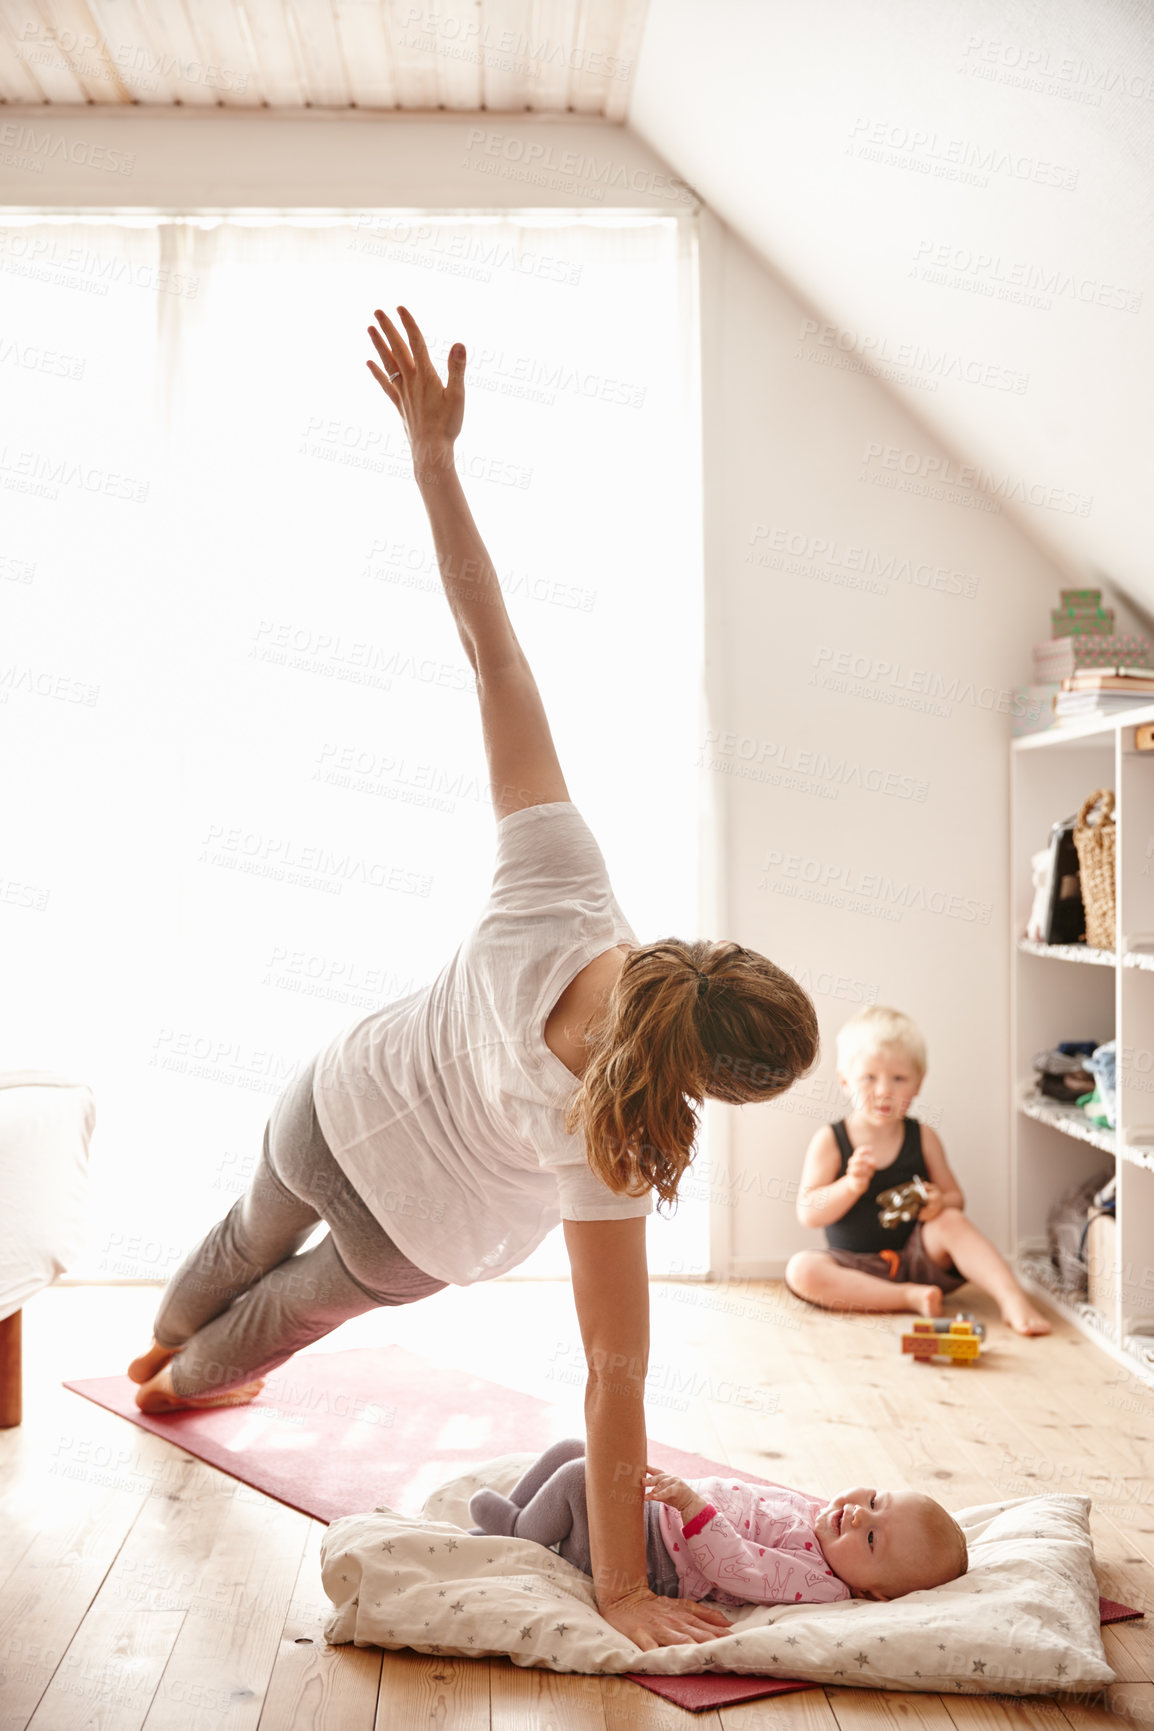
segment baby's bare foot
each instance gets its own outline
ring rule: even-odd
[[[1045,1335],[1052,1332],[1052,1324],[1032,1306],[1024,1293],[1006,1303],[1002,1309],[1002,1317],[1004,1322],[1019,1334],[1030,1336]]]
[[[932,1285],[920,1285],[911,1283],[906,1285],[906,1291],[909,1308],[922,1316],[930,1318],[939,1316],[942,1312],[942,1292],[939,1287]]]
[[[178,1349],[167,1349],[158,1345],[154,1339],[148,1351],[132,1361],[128,1367],[127,1373],[130,1379],[139,1384],[147,1383],[168,1363]]]
[[[258,1379],[215,1395],[197,1396],[181,1396],[173,1389],[170,1370],[167,1364],[138,1390],[134,1401],[143,1412],[157,1413],[194,1408],[222,1407],[248,1403],[256,1397],[264,1387],[264,1379]]]

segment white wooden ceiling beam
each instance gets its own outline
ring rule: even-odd
[[[175,55],[156,40],[144,21],[137,0],[88,0],[88,7],[103,38],[104,48],[131,103],[171,105],[179,99],[178,67]]]
[[[643,32],[648,0],[582,0],[573,61],[572,103],[577,112],[603,116],[622,125],[626,120],[630,93]]]
[[[332,0],[284,0],[287,24],[296,36],[309,101],[314,107],[347,108],[351,101],[351,93],[333,8]]]
[[[610,81],[604,112],[604,117],[623,125],[628,121],[630,101],[641,51],[650,0],[627,0],[621,15],[616,51],[617,59],[624,74]]]
[[[44,5],[31,4],[23,17],[18,20],[5,17],[5,23],[20,52],[19,59],[42,93],[40,101],[82,104],[87,101],[87,95],[71,65],[68,49],[57,40],[49,8]]]
[[[221,74],[222,85],[215,93],[218,104],[227,107],[260,107],[267,101],[262,68],[257,58],[246,15],[236,0],[186,0],[191,27],[202,46],[204,59]]]
[[[334,14],[353,103],[360,109],[391,109],[399,106],[399,92],[395,66],[387,34],[384,9],[378,0],[335,0]]]
[[[114,61],[104,22],[84,0],[41,0],[40,10],[83,92],[84,100],[109,104],[126,104],[132,101],[130,92]]]
[[[272,107],[304,107],[310,98],[295,32],[290,25],[283,0],[241,0],[253,46],[254,62],[259,66],[261,86],[265,101]]]
[[[526,107],[534,111],[565,112],[572,104],[573,74],[570,66],[581,0],[532,0],[528,52],[532,67],[525,80]]]
[[[382,6],[398,91],[398,108],[403,109],[435,109],[440,99],[435,62],[425,45],[426,39],[419,27],[424,9],[416,0],[383,0]]]
[[[47,95],[36,76],[35,43],[23,38],[20,25],[8,20],[0,10],[0,100],[5,103],[38,105],[47,101]]]
[[[481,103],[483,50],[482,29],[483,12],[478,0],[439,0],[435,10],[428,8],[436,24],[431,43],[432,58],[436,69],[438,105],[448,111],[476,112]]]
[[[235,84],[243,79],[239,69],[217,66],[193,29],[183,0],[146,0],[136,7],[137,30],[142,46],[140,61],[143,73],[138,84],[129,84],[140,103],[165,101],[188,106],[215,106],[221,99],[221,86],[225,83]],[[124,0],[97,0],[101,8],[118,9]]]
[[[528,55],[533,0],[482,0],[480,8],[482,49],[479,105],[486,109],[498,111],[515,111],[526,107],[526,78],[530,63]]]

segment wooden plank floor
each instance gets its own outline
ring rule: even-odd
[[[25,1316],[26,1424],[0,1435],[0,1731],[450,1731],[918,1731],[1154,1731],[1154,1395],[1061,1321],[1052,1339],[1022,1342],[1002,1329],[985,1303],[971,1305],[989,1322],[993,1348],[976,1371],[912,1365],[896,1349],[896,1319],[817,1316],[769,1282],[726,1286],[654,1283],[649,1422],[652,1437],[827,1495],[853,1481],[925,1488],[952,1507],[1054,1489],[1089,1493],[1102,1591],[1151,1611],[1150,1622],[1107,1629],[1104,1641],[1120,1683],[1090,1700],[971,1698],[824,1688],[704,1714],[686,1714],[629,1682],[522,1670],[507,1661],[456,1661],[326,1646],[318,1556],[322,1527],[60,1388],[61,1378],[114,1373],[147,1341],[155,1288],[54,1288],[32,1301]],[[569,1432],[581,1432],[580,1344],[567,1285],[498,1281],[356,1320],[319,1345],[318,1351],[391,1342],[554,1401]]]

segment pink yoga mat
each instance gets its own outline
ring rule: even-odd
[[[1100,1596],[1099,1602],[1100,1614],[1100,1623],[1104,1625],[1144,1617],[1144,1610],[1128,1607],[1120,1603]]]
[[[123,1376],[68,1382],[64,1386],[322,1523],[384,1503],[403,1512],[417,1513],[431,1490],[499,1454],[540,1451],[558,1438],[560,1421],[550,1403],[460,1371],[438,1368],[397,1346],[298,1356],[269,1377],[259,1398],[246,1406],[145,1415],[134,1404],[135,1385]],[[809,1683],[721,1673],[674,1677],[632,1674],[632,1680],[685,1708],[695,1711],[815,1686]],[[732,1475],[751,1484],[772,1481],[657,1442],[649,1443],[650,1460],[683,1478]],[[1103,1623],[1143,1616],[1139,1611],[1102,1599]]]
[[[460,1371],[441,1370],[398,1346],[300,1355],[269,1375],[262,1393],[248,1405],[147,1416],[134,1405],[135,1385],[123,1376],[68,1382],[65,1386],[255,1488],[324,1523],[383,1504],[416,1515],[431,1491],[473,1466],[506,1453],[540,1451],[558,1438],[558,1421],[548,1403]]]
[[[819,1687],[815,1683],[722,1673],[701,1673],[681,1676],[656,1676],[644,1674],[629,1674],[629,1679],[645,1687],[686,1710],[698,1712],[760,1698]]]
[[[68,1382],[65,1386],[284,1503],[323,1522],[382,1504],[416,1515],[430,1492],[468,1469],[505,1453],[540,1451],[564,1434],[556,1411],[548,1402],[457,1370],[440,1369],[399,1346],[300,1355],[269,1376],[262,1394],[245,1406],[145,1415],[134,1404],[135,1385],[123,1376]],[[650,1443],[652,1461],[685,1478],[729,1473],[729,1468],[663,1444]],[[770,1482],[743,1472],[749,1482]]]

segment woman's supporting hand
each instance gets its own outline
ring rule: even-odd
[[[446,466],[463,423],[465,350],[462,344],[454,344],[449,355],[447,383],[443,384],[430,358],[421,330],[405,307],[397,307],[409,339],[409,345],[382,309],[374,312],[380,328],[371,326],[367,329],[381,362],[369,360],[366,364],[400,414],[412,449],[418,479],[428,469]]]
[[[645,1652],[664,1646],[702,1642],[720,1638],[729,1631],[730,1621],[718,1607],[690,1600],[674,1599],[655,1595],[646,1587],[598,1609],[602,1617]]]

